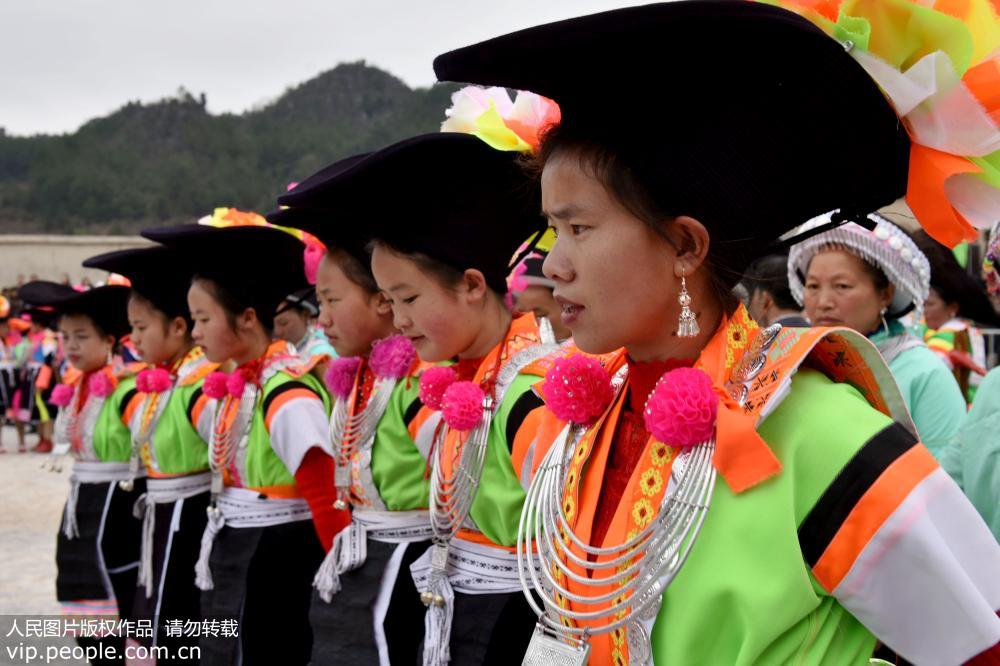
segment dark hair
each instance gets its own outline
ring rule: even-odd
[[[109,332],[105,327],[101,325],[96,318],[87,312],[74,310],[65,310],[58,317],[58,324],[65,316],[82,316],[88,319],[91,323],[100,337],[112,337],[117,341],[117,336]]]
[[[168,325],[175,317],[180,317],[185,321],[187,328],[185,335],[188,342],[191,342],[191,335],[193,327],[193,321],[189,314],[171,314],[162,309],[152,300],[133,288],[130,293],[129,297],[130,301],[134,299],[146,305],[155,311],[160,318],[162,327],[165,333]]]
[[[269,336],[273,331],[273,313],[263,312],[261,308],[245,303],[229,290],[210,277],[201,276],[196,274],[192,279],[192,283],[201,282],[206,290],[219,304],[225,313],[227,324],[233,332],[237,332],[237,324],[236,317],[247,309],[253,309],[259,321]]]
[[[331,246],[327,251],[327,257],[336,264],[350,281],[363,289],[368,293],[373,295],[378,293],[379,289],[370,267],[370,263],[366,264],[352,254],[343,249]]]
[[[749,267],[742,281],[751,297],[757,291],[763,291],[771,296],[778,308],[786,310],[799,310],[800,306],[795,300],[789,287],[787,274],[788,256],[781,253],[781,255],[768,255],[757,260]]]
[[[408,258],[416,264],[421,271],[429,276],[447,290],[455,290],[463,279],[464,272],[452,266],[423,253],[417,252],[410,252],[400,249],[381,239],[375,239],[369,244],[369,248],[381,247],[401,256]]]
[[[670,228],[677,215],[668,210],[667,203],[657,199],[656,188],[642,180],[638,174],[617,151],[595,140],[575,135],[563,125],[551,127],[543,136],[539,152],[525,162],[527,169],[538,178],[547,161],[560,152],[575,154],[581,167],[587,171],[630,213],[660,237],[679,254],[690,250],[688,238],[670,233]],[[711,290],[717,301],[726,313],[732,313],[740,303],[731,290],[741,273],[726,265],[720,255],[718,243],[710,243],[705,263],[708,270]]]

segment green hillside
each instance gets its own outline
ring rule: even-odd
[[[205,100],[182,91],[177,97],[150,104],[130,103],[109,116],[89,121],[73,134],[56,136],[12,137],[0,134],[0,232],[93,233],[130,233],[147,226],[193,220],[222,205],[267,212],[275,207],[274,199],[292,181],[299,180],[336,159],[384,145],[413,134],[438,130],[454,86],[440,85],[427,89],[412,89],[388,73],[358,62],[339,66],[289,90],[267,106],[239,115],[212,115],[205,109]]]

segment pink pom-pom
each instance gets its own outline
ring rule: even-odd
[[[59,407],[67,407],[72,401],[75,391],[73,386],[66,384],[59,384],[53,388],[49,401],[53,404]]]
[[[229,375],[226,382],[226,387],[229,394],[236,398],[241,398],[242,396],[247,382],[245,377],[238,371],[235,371]]]
[[[452,384],[444,391],[441,403],[441,410],[443,418],[449,428],[459,431],[468,431],[473,429],[479,422],[483,414],[483,407],[484,393],[478,385],[470,381],[460,381]]]
[[[663,375],[648,400],[644,412],[645,428],[659,441],[680,448],[687,448],[709,440],[714,434],[719,399],[714,390],[711,378],[704,371],[694,368],[677,368]]]
[[[583,425],[590,424],[604,412],[613,399],[613,392],[610,377],[597,359],[577,354],[566,358],[556,359],[551,369],[546,373],[544,388],[546,405],[559,419]]]
[[[325,254],[325,249],[321,246],[309,244],[305,248],[303,254],[305,276],[310,285],[316,284],[319,265]]]
[[[225,397],[228,392],[227,386],[228,376],[226,373],[219,371],[213,371],[206,376],[203,385],[203,393],[211,399],[219,400]]]
[[[419,385],[419,396],[422,403],[433,410],[441,410],[445,391],[457,381],[457,375],[453,368],[445,366],[435,366],[424,371],[421,375]]]
[[[169,372],[162,368],[155,368],[145,370],[139,373],[136,380],[137,389],[141,392],[146,393],[162,393],[168,390],[172,384],[172,380]]]
[[[358,357],[344,357],[333,360],[330,364],[325,374],[325,382],[331,393],[340,399],[347,399],[353,390],[356,377],[361,361]]]
[[[405,376],[416,359],[416,351],[411,341],[404,335],[395,335],[390,337],[377,341],[373,345],[369,358],[369,363],[374,373],[381,378],[399,379]]]
[[[92,375],[88,383],[89,392],[96,397],[105,398],[109,396],[114,390],[114,385],[105,372],[100,371]]]

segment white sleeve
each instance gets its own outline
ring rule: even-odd
[[[273,449],[289,470],[294,475],[308,450],[317,446],[332,456],[333,452],[329,437],[328,421],[323,402],[315,392],[304,384],[297,382],[289,382],[276,389],[280,394],[275,395],[266,409],[265,418]]]

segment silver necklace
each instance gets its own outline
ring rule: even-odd
[[[528,602],[539,618],[523,664],[581,666],[589,660],[589,634],[602,634],[627,626],[629,648],[634,664],[647,663],[651,654],[649,635],[642,623],[656,618],[663,594],[684,563],[706,517],[717,476],[712,462],[715,446],[714,438],[686,450],[676,458],[670,472],[676,483],[674,491],[665,493],[655,519],[635,536],[611,547],[595,547],[582,541],[572,529],[561,506],[569,460],[588,428],[570,425],[546,455],[529,489],[519,524],[517,547],[519,577]],[[557,575],[586,588],[614,587],[609,593],[571,591],[557,579]],[[605,606],[597,610],[577,611],[560,607],[556,594],[574,603]],[[628,367],[617,372],[614,382],[620,392]],[[579,627],[578,621],[596,622],[597,626]],[[531,555],[533,541],[537,550],[537,566]],[[539,594],[543,604],[539,605],[530,590]],[[583,569],[582,576],[572,568]],[[602,561],[590,561],[591,555]]]
[[[375,431],[388,406],[397,381],[391,378],[377,378],[365,408],[356,414],[350,414],[348,400],[337,400],[331,413],[329,430],[331,440],[336,452],[335,483],[337,495],[334,507],[339,510],[347,509],[350,502],[350,466],[352,458],[360,449],[371,448],[374,442]]]

